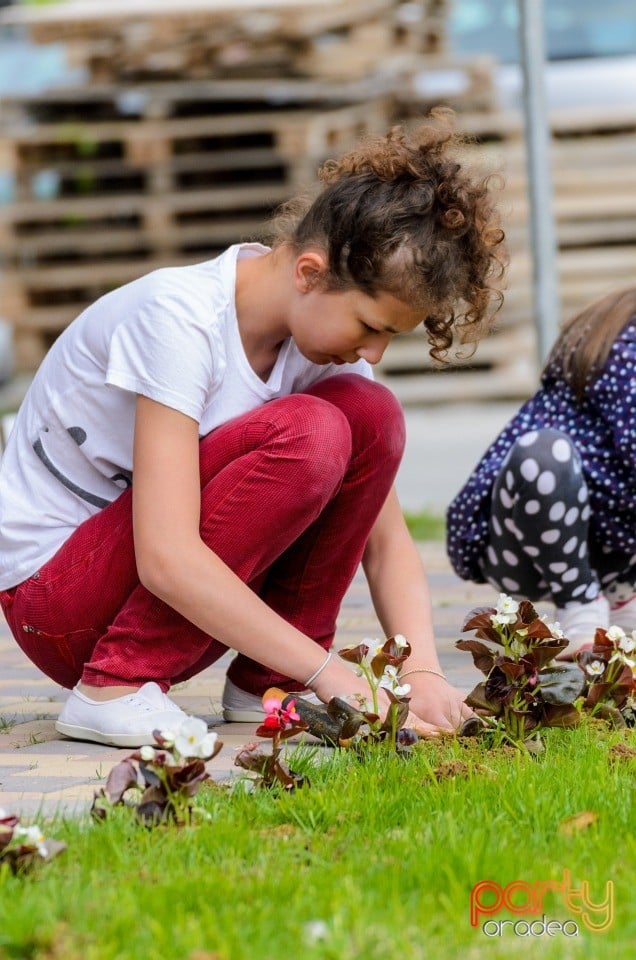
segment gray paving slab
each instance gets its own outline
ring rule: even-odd
[[[397,491],[404,509],[415,512],[425,508],[441,514],[466,481],[472,469],[490,444],[519,407],[519,402],[489,402],[430,405],[405,409],[406,431],[406,449],[396,482]]]

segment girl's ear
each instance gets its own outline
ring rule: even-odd
[[[294,265],[294,282],[297,289],[302,293],[307,293],[322,285],[328,271],[328,265],[326,256],[322,251],[314,250],[308,250],[300,254],[296,259]]]

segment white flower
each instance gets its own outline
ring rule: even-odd
[[[396,697],[406,696],[411,691],[411,684],[400,685],[397,667],[387,664],[378,685],[379,687],[390,690]]]
[[[0,807],[0,820],[3,820],[8,818],[9,817],[9,813],[5,809]]]
[[[45,838],[39,826],[34,825],[29,827],[16,826],[14,833],[14,838],[21,838],[24,844],[30,846],[34,846],[42,857],[48,856],[48,849],[45,842]]]
[[[635,630],[630,637],[625,636],[619,639],[618,644],[619,649],[628,654],[634,652],[636,649],[636,639],[634,635]]]
[[[170,748],[174,746],[176,733],[169,729],[159,731],[160,736],[163,742],[162,746],[166,748]]]
[[[140,756],[142,760],[146,762],[150,762],[154,760],[156,755],[156,751],[153,747],[148,745],[143,745],[140,750]]]
[[[329,934],[329,928],[326,922],[319,920],[314,920],[304,924],[304,939],[307,945],[313,945],[328,938]]]
[[[613,625],[607,631],[607,637],[614,643],[620,642],[620,640],[626,637],[625,632],[619,626]]]
[[[586,665],[585,670],[590,676],[600,676],[604,673],[605,669],[605,665],[602,661],[598,660],[594,660]]]
[[[546,625],[550,632],[553,638],[559,640],[564,638],[564,633],[562,629],[559,621],[552,622],[554,623],[547,622]]]
[[[617,651],[610,657],[609,663],[614,663],[612,662],[618,661],[629,667],[632,671],[636,665],[636,661],[629,658],[619,651]]]
[[[207,724],[201,719],[194,717],[190,717],[182,723],[176,732],[174,743],[175,748],[182,757],[207,759],[212,753],[217,739],[217,733],[208,733]]]
[[[404,649],[409,644],[405,637],[401,634],[396,634],[393,638],[396,645],[399,649]]]
[[[518,602],[501,592],[498,597],[495,614],[491,615],[491,622],[495,625],[504,626],[516,622],[519,606]]]
[[[398,670],[394,665],[390,665],[385,666],[379,685],[390,689],[399,682],[398,677]]]

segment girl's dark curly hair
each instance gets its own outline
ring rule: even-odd
[[[491,177],[472,173],[461,156],[462,140],[453,133],[454,113],[446,108],[433,109],[428,120],[410,132],[395,126],[385,138],[368,139],[340,159],[327,161],[318,173],[324,187],[313,201],[293,201],[285,207],[274,226],[280,242],[288,243],[298,252],[317,245],[328,254],[329,271],[324,287],[329,290],[359,289],[373,297],[385,291],[425,313],[423,320],[434,359],[445,360],[456,330],[459,343],[476,342],[488,329],[504,295],[493,285],[502,277],[507,258],[502,246],[504,236],[490,191]]]

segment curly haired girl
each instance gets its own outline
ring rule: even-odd
[[[0,471],[0,601],[17,643],[43,672],[72,691],[56,725],[65,736],[124,746],[144,744],[156,727],[174,726],[185,715],[166,695],[172,684],[193,676],[233,648],[223,701],[226,720],[258,720],[261,694],[273,684],[286,689],[310,688],[321,700],[364,693],[361,680],[330,652],[341,602],[361,559],[382,628],[407,635],[414,651],[404,669],[412,683],[411,724],[423,734],[457,725],[465,711],[460,694],[447,684],[436,657],[425,576],[392,488],[404,444],[403,416],[396,400],[371,374],[393,337],[425,324],[433,357],[444,359],[454,339],[474,342],[487,328],[498,301],[503,238],[486,179],[468,171],[447,112],[439,111],[410,134],[398,129],[322,167],[323,189],[312,202],[286,208],[275,244],[238,243],[210,262],[155,271],[100,298],[69,326],[48,353],[20,409]]]

